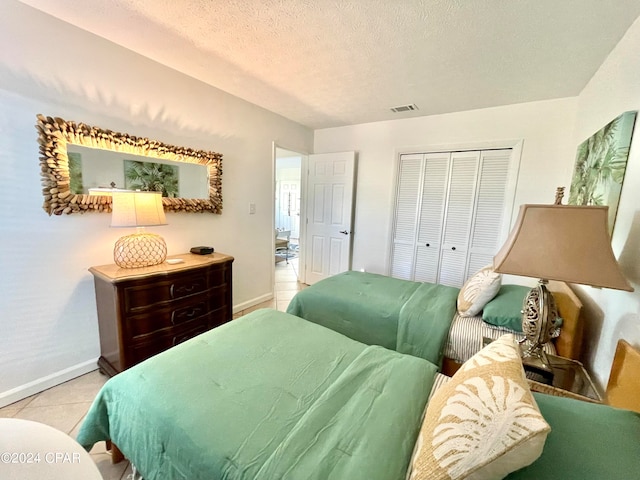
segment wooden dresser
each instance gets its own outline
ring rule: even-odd
[[[233,257],[223,254],[197,255],[187,253],[168,257],[168,259],[183,259],[183,263],[171,264],[165,263],[149,267],[125,269],[113,264],[89,268],[94,277],[100,336],[101,355],[97,364],[102,372],[112,376],[154,355],[232,319],[232,267]]]

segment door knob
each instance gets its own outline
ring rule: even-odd
[[[342,231],[338,232],[345,235],[347,235],[350,233],[345,230]]]

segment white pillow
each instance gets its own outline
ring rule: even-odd
[[[490,300],[496,296],[501,286],[502,275],[494,271],[492,265],[487,265],[481,269],[466,281],[459,293],[457,300],[458,315],[465,317],[474,316],[478,314]]]
[[[493,480],[502,479],[510,473],[531,464],[541,455],[550,428],[542,416],[529,389],[520,358],[519,348],[513,335],[507,334],[488,345],[466,362],[454,376],[434,394],[428,405],[415,448],[407,478],[411,480],[467,479],[480,480]]]

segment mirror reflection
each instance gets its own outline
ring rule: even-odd
[[[148,157],[68,144],[67,153],[69,161],[70,189],[72,194],[90,194],[90,189],[107,189],[112,188],[147,191],[161,191],[163,197],[204,199],[208,198],[209,188],[209,178],[207,166],[160,159],[152,159]]]

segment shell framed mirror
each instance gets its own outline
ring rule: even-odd
[[[57,215],[90,212],[110,212],[112,200],[110,192],[123,190],[140,191],[161,191],[164,210],[170,212],[206,212],[222,214],[222,154],[214,152],[175,146],[158,141],[53,117],[38,114],[36,128],[38,132],[42,190],[44,199],[43,208],[49,215]]]

